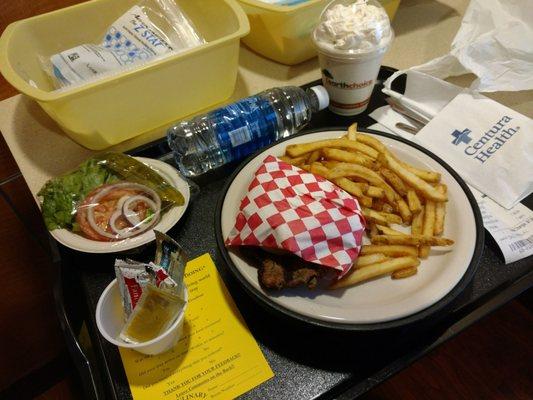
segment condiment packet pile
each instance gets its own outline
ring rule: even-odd
[[[146,326],[146,331],[153,331],[154,337],[166,330],[174,321],[185,304],[184,295],[184,285],[183,281],[186,258],[184,252],[177,242],[162,232],[155,231],[157,246],[155,261],[147,264],[131,260],[115,260],[115,270],[125,314],[127,321],[119,337],[126,342],[135,343],[139,342],[138,338],[133,334],[131,328],[146,325],[147,321],[138,321],[140,314],[139,310],[147,302],[151,301],[150,296],[157,296],[157,305],[163,310],[166,306],[169,309],[164,311],[166,321],[157,321],[157,326]],[[147,337],[147,332],[142,332],[143,337]]]
[[[226,246],[259,246],[265,248],[285,250],[298,256],[306,261],[337,270],[340,277],[348,272],[360,251],[365,226],[365,222],[356,199],[332,183],[321,177],[304,171],[273,156],[268,156],[256,172],[254,178],[249,186],[247,195],[242,199],[234,227],[225,242]]]

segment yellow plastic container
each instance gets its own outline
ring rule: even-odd
[[[251,28],[250,33],[242,40],[246,45],[258,53],[277,62],[289,65],[297,64],[316,56],[316,51],[311,41],[310,34],[318,22],[321,12],[331,0],[310,0],[294,6],[282,6],[269,4],[258,0],[239,0],[249,19]],[[392,21],[401,0],[380,0]]]
[[[88,148],[98,150],[167,125],[190,114],[223,101],[233,94],[238,68],[239,39],[249,32],[249,25],[245,14],[235,0],[175,0],[193,22],[208,43],[204,45],[170,57],[150,63],[133,70],[67,90],[54,91],[52,83],[40,65],[38,56],[48,57],[63,50],[85,43],[98,43],[111,23],[135,4],[138,0],[94,0],[88,2],[16,22],[8,26],[0,39],[0,70],[4,76],[16,89],[36,100],[73,140]]]

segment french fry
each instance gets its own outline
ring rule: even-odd
[[[368,208],[363,207],[362,211],[364,216],[369,218],[377,222],[382,223],[384,220],[386,225],[389,223],[401,224],[403,222],[401,217],[395,214],[383,212],[379,212]]]
[[[404,223],[409,224],[411,223],[412,218],[412,214],[407,204],[403,199],[399,199],[397,202],[398,210],[402,219]]]
[[[384,254],[391,257],[411,256],[416,257],[418,256],[418,251],[417,247],[413,246],[397,245],[363,245],[360,252],[360,255],[366,255],[380,253]]]
[[[415,191],[413,189],[409,189],[407,192],[407,201],[409,208],[412,213],[412,214],[416,214],[420,212],[421,210],[421,203],[419,198]]]
[[[394,279],[401,279],[406,278],[412,276],[416,274],[418,269],[415,265],[411,267],[405,268],[395,271],[391,274],[391,278]]]
[[[365,196],[360,196],[362,197],[356,197],[358,201],[362,207],[368,207],[368,208],[372,207],[373,199],[369,197]]]
[[[376,254],[371,254],[363,256],[358,257],[354,265],[355,268],[361,268],[369,265],[387,260],[388,258],[387,256],[381,253],[374,253]]]
[[[369,208],[363,208],[362,212],[365,218],[366,219],[370,221],[374,221],[383,225],[387,225],[388,221],[386,217],[380,212],[373,210]]]
[[[373,204],[372,208],[376,211],[382,211],[383,209],[384,204],[386,204],[383,199],[375,198],[374,197]]]
[[[388,213],[393,213],[394,211],[394,209],[392,205],[388,203],[384,203],[381,211]]]
[[[299,166],[305,163],[307,158],[307,156],[304,156],[292,158],[287,156],[281,156],[280,159],[285,162],[295,166]]]
[[[329,287],[331,289],[335,289],[354,285],[361,282],[383,275],[389,274],[400,269],[404,269],[410,267],[417,266],[421,263],[416,257],[400,257],[369,265],[363,268],[356,269],[344,278],[339,280]]]
[[[385,153],[384,156],[386,160],[388,167],[399,176],[410,186],[411,186],[420,192],[428,199],[433,200],[438,202],[442,202],[447,201],[447,195],[439,192],[438,190],[422,179],[417,176],[412,172],[402,165],[394,158],[388,153]]]
[[[435,183],[440,181],[441,177],[441,174],[436,172],[419,169],[409,164],[399,160],[397,160],[399,163],[415,175],[427,182],[431,182]]]
[[[364,182],[356,182],[352,181],[354,185],[360,187],[364,194],[368,195],[367,192],[369,188],[370,185],[368,183]]]
[[[320,162],[329,169],[333,169],[334,168],[341,163],[339,161],[325,160],[324,160]]]
[[[386,219],[389,223],[400,224],[404,223],[403,222],[402,218],[399,215],[391,213],[385,212],[381,212],[381,213]]]
[[[371,147],[380,153],[384,153],[388,152],[386,146],[382,144],[379,140],[369,135],[364,134],[359,132],[356,136],[356,140],[359,142]]]
[[[311,166],[308,164],[304,164],[302,165],[301,165],[298,167],[305,171],[310,172]]]
[[[402,245],[425,246],[450,246],[454,244],[453,240],[446,238],[434,236],[416,235],[375,235],[371,237],[372,244],[389,244]]]
[[[446,211],[446,203],[440,202],[435,204],[435,220],[434,235],[439,236],[443,234],[444,230],[444,223]],[[436,188],[442,193],[446,193],[447,189],[446,185],[441,184]]]
[[[435,202],[428,200],[424,208],[424,219],[423,223],[422,234],[426,236],[433,236],[434,232],[435,222]],[[421,246],[419,249],[419,258],[427,258],[429,254],[430,248],[429,246]]]
[[[346,178],[338,178],[333,181],[341,188],[355,197],[356,197],[360,204],[364,207],[372,207],[372,198],[363,195],[363,192],[360,187],[353,182]]]
[[[374,162],[371,158],[360,153],[349,152],[344,150],[331,148],[325,148],[321,150],[323,154],[326,159],[362,165],[369,168],[373,168]]]
[[[357,129],[357,123],[353,123],[353,124],[349,126],[347,136],[348,139],[351,140],[356,141]]]
[[[422,234],[423,227],[424,211],[424,207],[422,206],[420,211],[413,217],[411,224],[411,233],[414,234]]]
[[[317,175],[321,176],[325,178],[329,172],[329,169],[319,162],[315,162],[311,164],[310,168],[310,172],[316,175]]]
[[[400,196],[405,196],[407,192],[407,189],[400,177],[393,172],[386,168],[381,168],[379,171],[384,178]]]
[[[355,184],[355,182],[353,182],[346,178],[342,177],[343,178],[338,178],[334,180],[334,183],[341,188],[352,195],[359,198],[364,196],[363,191],[360,186]]]
[[[318,150],[316,150],[311,153],[310,154],[306,162],[307,164],[311,164],[319,160],[321,156],[321,152]]]
[[[377,158],[378,152],[372,148],[362,143],[347,139],[331,139],[327,140],[324,140],[308,143],[288,145],[285,152],[291,157],[297,157],[310,152],[324,148],[346,148],[357,151],[369,156],[374,159]]]
[[[366,195],[370,197],[377,198],[383,198],[385,194],[384,189],[376,186],[369,186],[366,192]]]
[[[383,234],[386,235],[407,235],[407,234],[396,230],[387,226],[376,224],[377,229]]]
[[[374,221],[370,221],[369,226],[369,236],[372,237],[375,235],[379,235],[377,234],[379,233],[377,229],[376,224]]]
[[[340,163],[330,171],[330,173],[327,178],[331,180],[341,177],[357,177],[365,180],[375,186],[381,187],[385,191],[385,195],[389,202],[393,202],[400,197],[391,186],[388,185],[377,173],[366,167],[356,164]]]

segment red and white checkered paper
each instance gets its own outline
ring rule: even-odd
[[[360,251],[365,226],[365,222],[356,199],[332,183],[321,177],[304,171],[273,156],[268,156],[256,172],[253,180],[248,188],[248,193],[242,200],[234,227],[225,242],[227,246],[247,245],[286,250],[293,253],[307,261],[339,270],[339,278],[348,272]]]

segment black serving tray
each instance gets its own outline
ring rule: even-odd
[[[217,248],[214,231],[215,207],[229,176],[237,167],[235,163],[212,173],[197,181],[199,192],[192,200],[186,213],[169,234],[178,240],[193,258],[206,253],[210,254],[244,318],[275,374],[273,378],[243,395],[242,399],[352,399],[364,393],[461,331],[471,324],[532,286],[533,282],[533,256],[505,266],[499,249],[489,235],[485,235],[485,243],[478,267],[470,282],[444,312],[429,316],[416,324],[380,332],[338,332],[280,317],[267,312],[253,301],[229,271]],[[62,270],[64,294],[57,300],[67,307],[81,301],[81,308],[70,312],[61,311],[60,316],[64,325],[69,325],[69,319],[83,314],[94,354],[73,354],[75,360],[82,360],[84,365],[78,364],[84,382],[90,382],[95,389],[88,398],[132,399],[118,350],[99,335],[94,317],[97,302],[101,293],[114,277],[113,265],[116,255],[82,254],[57,244]],[[375,122],[366,113],[356,117],[341,117],[324,110],[315,116],[308,128],[346,127],[355,121],[363,128]],[[129,152],[134,155],[163,159],[172,163],[172,156],[164,138]],[[395,71],[383,66],[367,112],[386,104],[381,90],[383,81]],[[148,260],[153,257],[155,246],[151,244],[126,255],[141,260]],[[524,202],[529,207],[533,207],[533,195]],[[70,346],[72,352],[79,352],[79,345]],[[70,328],[65,334],[69,336],[75,335]],[[305,86],[316,85],[318,81]]]

